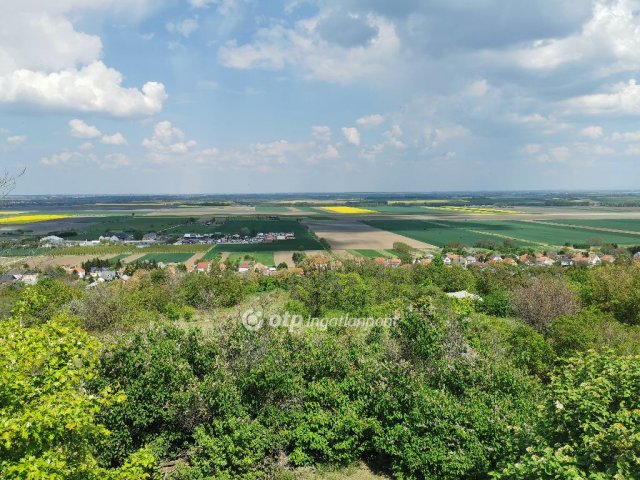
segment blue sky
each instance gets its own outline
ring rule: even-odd
[[[552,189],[637,189],[640,176],[640,85],[636,85],[640,63],[640,0],[509,1],[415,0],[288,0],[24,0],[0,4],[0,159],[9,172],[27,167],[15,193],[252,193],[320,191],[414,191]]]

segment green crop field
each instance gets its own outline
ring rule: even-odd
[[[590,230],[565,226],[552,225],[514,220],[508,221],[479,221],[475,220],[453,221],[440,221],[434,222],[414,220],[379,220],[366,222],[372,226],[386,230],[418,240],[440,246],[453,242],[459,242],[472,246],[479,240],[489,240],[498,241],[510,238],[520,245],[531,245],[540,244],[561,246],[566,243],[575,244],[592,243],[596,240],[605,243],[615,243],[623,245],[629,245],[640,244],[640,235]]]
[[[205,261],[211,261],[219,259],[222,251],[218,250],[215,246],[211,248],[207,251],[207,253],[203,256],[202,260]]]
[[[242,261],[249,257],[254,261],[262,264],[266,266],[274,266],[274,256],[272,252],[256,252],[252,251],[250,252],[233,252],[229,254],[228,260],[233,262],[238,261]]]
[[[501,241],[505,239],[489,233],[478,233],[468,230],[467,227],[480,230],[478,226],[481,222],[470,222],[467,226],[467,222],[447,221],[441,221],[399,220],[377,220],[365,222],[371,226],[396,233],[410,238],[441,247],[449,243],[458,242],[472,246],[479,240]],[[516,241],[516,244],[528,245],[532,242],[520,242]]]
[[[637,232],[640,232],[640,219],[554,219],[552,220],[542,220],[549,222],[558,223],[566,225],[573,225],[585,227],[591,227],[607,229],[621,230]]]
[[[147,261],[151,262],[153,261],[165,263],[184,263],[194,255],[191,253],[185,253],[178,252],[174,253],[150,253],[145,255],[136,261],[141,262]]]
[[[458,222],[464,224],[464,228],[481,230],[487,232],[495,233],[537,243],[562,246],[566,243],[575,244],[592,243],[596,240],[605,243],[614,243],[624,245],[640,244],[640,235],[591,230],[566,226],[561,226],[527,222],[513,220],[515,221],[498,221],[472,222],[468,221]]]

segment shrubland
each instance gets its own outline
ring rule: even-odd
[[[387,269],[369,261],[343,261],[328,268],[299,257],[304,276],[284,268],[271,277],[215,269],[204,275],[157,269],[135,271],[127,282],[112,282],[88,290],[76,279],[65,276],[44,279],[34,286],[7,288],[1,292],[4,317],[0,324],[0,478],[119,479],[290,479],[306,468],[341,469],[363,462],[382,475],[399,479],[441,479],[636,478],[640,467],[640,295],[640,268],[632,264],[604,266],[591,269],[521,268],[501,265],[478,269],[445,266],[438,258],[430,264]],[[394,318],[391,324],[358,328],[339,326],[319,327],[246,329],[241,322],[242,312],[249,310],[324,318],[345,316]],[[483,301],[450,299],[445,293],[461,290],[479,294]]]

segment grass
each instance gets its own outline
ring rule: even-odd
[[[238,261],[244,261],[245,257],[249,256],[254,261],[262,264],[266,266],[275,266],[274,257],[273,252],[233,252],[229,254],[228,260],[233,262]]]
[[[150,253],[145,255],[137,260],[137,262],[142,262],[147,261],[151,262],[153,261],[165,263],[184,263],[194,255],[191,253],[183,253],[178,252],[174,253]]]

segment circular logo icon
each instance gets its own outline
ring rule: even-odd
[[[245,328],[250,331],[257,331],[261,329],[263,325],[264,321],[262,317],[262,312],[258,311],[253,311],[255,310],[251,308],[244,312],[241,318],[242,323]]]

